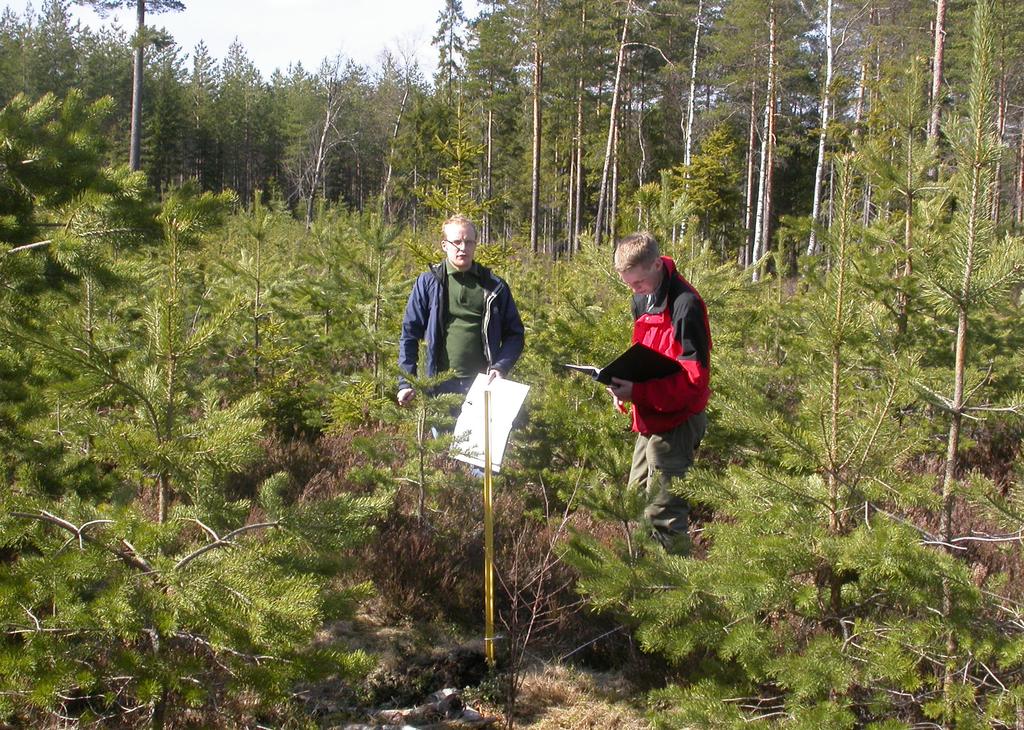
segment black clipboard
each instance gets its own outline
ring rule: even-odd
[[[642,382],[672,375],[682,371],[682,366],[680,361],[662,354],[640,343],[636,343],[602,368],[588,365],[564,364],[565,368],[590,375],[594,379],[606,385],[610,384],[613,377],[633,382]]]

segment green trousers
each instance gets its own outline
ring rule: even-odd
[[[705,412],[701,412],[689,418],[686,422],[667,432],[649,435],[639,434],[636,441],[630,474],[630,483],[645,491],[648,501],[643,515],[651,526],[658,541],[670,552],[683,552],[688,549],[688,503],[672,491],[672,480],[684,477],[693,462],[695,452],[705,434],[707,423]]]

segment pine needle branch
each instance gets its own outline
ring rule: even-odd
[[[906,519],[882,509],[876,505],[872,505],[876,513],[880,514],[896,522],[904,525],[918,532],[922,538],[921,544],[926,545],[936,545],[955,550],[967,551],[967,548],[942,541],[938,536],[934,535],[923,528]]]
[[[7,254],[11,254],[43,247],[48,245],[53,242],[53,238],[44,240],[8,249]]]
[[[777,487],[783,492],[787,493],[795,502],[800,502],[828,509],[829,505],[828,500],[815,497],[808,493],[800,491],[791,487],[784,481],[776,477],[773,472],[764,470],[760,468],[753,468],[753,473],[768,483],[772,484]]]
[[[191,520],[201,527],[212,539],[216,541],[220,540],[220,539],[216,532],[211,528],[205,524],[200,520],[196,518],[192,518]]]
[[[976,421],[980,421],[982,419],[970,413],[980,409],[964,407],[956,410],[953,399],[937,392],[918,382],[916,386],[921,394],[924,401],[939,408],[950,415],[956,415]],[[975,389],[970,392],[975,393]]]
[[[212,541],[185,556],[174,565],[175,569],[179,570],[184,568],[195,559],[210,551],[223,546],[234,546],[233,538],[237,536],[253,530],[273,528],[280,526],[280,521],[247,524],[234,530],[222,537],[218,536],[216,532],[198,520],[192,519],[212,536]]]
[[[991,543],[1004,542],[1024,542],[1024,527],[1016,532],[1002,535],[991,535],[984,533],[973,533],[969,535],[951,538],[950,543],[969,542],[987,542]]]
[[[84,370],[107,380],[106,386],[119,387],[136,398],[141,403],[157,433],[161,433],[161,420],[158,408],[144,392],[120,375],[114,363],[109,361],[106,352],[74,335],[71,336],[82,344],[63,349],[60,344],[52,341],[45,337],[35,337],[23,332],[4,329],[4,333],[22,340],[42,350],[58,357],[66,357],[68,352],[73,352],[79,356],[74,358],[74,362]]]
[[[74,534],[77,538],[82,549],[84,549],[83,542],[87,542],[111,553],[130,566],[146,573],[152,573],[153,569],[147,561],[126,541],[120,541],[128,549],[120,550],[108,545],[84,532],[86,527],[97,524],[112,523],[112,520],[94,520],[86,523],[79,527],[45,510],[41,509],[39,513],[19,512],[11,512],[12,516],[27,519],[32,519],[55,525]]]
[[[970,412],[991,413],[1011,413],[1019,415],[1024,413],[1024,403],[1017,403],[1011,405],[999,406],[987,404],[971,407],[965,410]]]
[[[243,660],[247,663],[258,665],[271,661],[286,662],[283,658],[270,655],[250,654],[245,653],[223,646],[218,646],[200,636],[185,632],[175,632],[174,637],[186,641],[205,647],[215,654],[220,653],[224,653]]]
[[[885,402],[877,411],[877,418],[873,428],[868,436],[860,440],[864,447],[857,464],[857,471],[860,472],[864,467],[873,451],[878,435],[895,400],[897,389],[896,380],[890,380],[890,386]],[[857,444],[839,466],[841,470],[845,470],[850,463],[861,444]]]
[[[569,652],[559,657],[559,662],[561,662],[580,651],[609,636],[627,628],[625,625],[620,625],[612,629],[575,648]]]

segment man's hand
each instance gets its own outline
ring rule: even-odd
[[[488,385],[492,382],[497,379],[502,379],[503,376],[500,370],[491,368],[488,372],[488,379],[487,383]]]
[[[397,401],[400,406],[406,406],[411,403],[415,396],[415,389],[407,387],[399,390],[397,394]]]
[[[607,390],[615,400],[617,407],[620,403],[631,402],[634,382],[612,377],[610,386],[607,386]]]

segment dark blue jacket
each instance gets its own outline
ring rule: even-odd
[[[418,375],[418,341],[426,340],[426,360],[422,375],[429,377],[438,374],[438,364],[442,361],[445,347],[447,308],[447,279],[445,262],[433,265],[416,279],[406,307],[399,342],[399,367],[404,373]],[[484,266],[473,262],[485,294],[485,303],[483,321],[483,343],[489,369],[496,369],[506,376],[521,355],[524,345],[524,327],[507,283]],[[404,378],[399,378],[399,389],[410,386]]]

